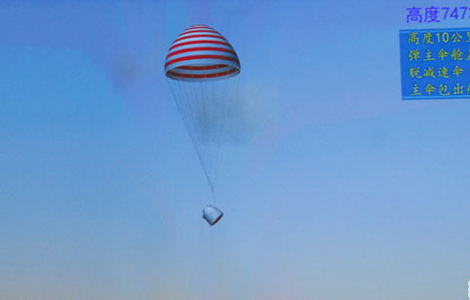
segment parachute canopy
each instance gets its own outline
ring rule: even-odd
[[[228,78],[237,75],[240,71],[240,63],[236,53],[230,44],[221,34],[210,27],[205,25],[194,25],[183,31],[173,43],[169,50],[165,64],[165,72],[166,76],[176,80],[187,81],[201,81]]]

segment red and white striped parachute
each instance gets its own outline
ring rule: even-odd
[[[210,27],[203,25],[195,25],[183,31],[174,42],[170,48],[165,63],[165,75],[175,80],[194,81],[229,78],[236,75],[240,72],[240,63],[236,53],[230,44],[221,34]]]
[[[194,25],[183,31],[172,44],[166,57],[164,69],[171,90],[203,169],[212,192],[214,193],[219,145],[222,138],[224,121],[230,112],[230,101],[234,100],[231,94],[236,77],[240,72],[240,63],[237,55],[230,43],[217,31],[207,25]]]

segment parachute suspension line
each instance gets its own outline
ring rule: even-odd
[[[170,88],[171,91],[176,104],[179,111],[184,124],[187,130],[189,131],[189,130],[186,118],[185,117],[184,107],[181,105],[184,104],[180,100],[181,95],[176,95],[178,94],[176,93],[181,94],[180,92],[179,85],[178,88]],[[173,85],[172,79],[168,79],[167,77],[167,81],[171,87],[172,84]],[[191,136],[190,132],[189,135]]]
[[[201,111],[201,107],[203,100],[197,93],[195,83],[190,82],[190,88],[187,92],[193,94],[188,98],[188,102],[191,103],[192,111],[192,115],[197,119],[193,120],[196,127],[196,142],[192,144],[194,144],[199,160],[212,193],[213,193],[215,188],[210,176],[209,171],[210,167],[205,164],[209,163],[207,155],[211,155],[206,153],[206,157],[202,157],[204,152],[200,147],[207,147],[207,130],[204,123],[203,118],[204,115]]]
[[[195,125],[197,121],[195,118],[194,114],[190,113],[195,111],[191,104],[190,97],[188,97],[188,93],[181,82],[177,80],[167,79],[171,86],[175,81],[177,88],[171,89],[177,106],[180,113],[182,117],[183,121],[196,152],[197,156],[202,167],[207,181],[211,191],[213,195],[214,191],[214,187],[211,181],[206,167],[203,160],[200,149],[198,147],[199,142],[197,139],[198,131],[191,129],[191,121]]]
[[[210,132],[208,131],[209,129],[207,125],[207,118],[205,108],[205,103],[206,99],[204,97],[201,82],[196,82],[193,86],[193,92],[197,101],[197,105],[199,114],[200,124],[202,128],[202,141],[204,146],[210,148],[208,147],[209,143],[209,136]],[[211,167],[210,165],[209,168]]]
[[[214,134],[213,142],[214,144],[212,148],[214,149],[214,155],[213,153],[214,158],[213,160],[215,165],[214,170],[214,176],[215,180],[218,180],[219,170],[219,166],[220,142],[221,133],[220,129],[221,125],[221,121],[218,117],[221,110],[220,104],[214,96],[214,87],[217,81],[210,81],[207,87],[208,98],[211,102],[209,106],[211,119],[214,129],[213,136]]]
[[[211,140],[212,158],[213,168],[212,166],[213,174],[213,180],[217,183],[219,179],[218,177],[219,173],[219,166],[218,162],[219,156],[219,144],[220,134],[219,129],[220,123],[217,119],[218,107],[215,102],[211,94],[211,89],[209,89],[215,85],[215,81],[209,81],[205,86],[204,92],[205,98],[209,100],[208,105],[205,107],[208,108],[209,124],[212,127],[210,132],[212,137]],[[216,200],[215,193],[213,193],[213,203],[215,206]]]
[[[215,188],[217,180],[217,165],[216,160],[217,149],[212,145],[217,139],[217,127],[213,120],[214,115],[211,109],[212,105],[212,98],[208,97],[207,90],[211,82],[210,80],[206,82],[198,82],[200,93],[202,100],[201,102],[202,106],[202,111],[204,127],[205,127],[204,132],[206,137],[205,141],[210,158],[209,164],[210,164],[209,168],[212,172],[211,177],[212,182]]]
[[[218,149],[213,147],[215,145],[211,145],[217,138],[217,124],[215,124],[213,119],[214,115],[212,109],[213,107],[211,102],[212,100],[207,93],[208,88],[213,81],[205,81],[203,82],[198,82],[200,93],[202,100],[201,102],[202,106],[203,118],[204,128],[205,126],[204,132],[206,136],[205,140],[208,152],[211,157],[210,168],[213,173],[211,179],[212,203],[214,206],[216,202],[215,191],[215,187],[217,179],[217,165],[216,161],[214,161],[216,153]]]
[[[216,198],[215,191],[212,191],[212,204],[215,205],[216,205]]]
[[[194,116],[193,124],[195,131],[195,143],[194,143],[198,157],[207,179],[210,187],[212,188],[209,175],[208,170],[205,164],[206,160],[204,156],[204,151],[200,148],[204,146],[204,129],[203,124],[201,124],[200,99],[195,91],[193,82],[186,83],[188,87],[185,91],[187,95],[188,104],[191,108],[191,115]]]
[[[186,95],[184,94],[184,90],[181,85],[179,81],[175,81],[176,83],[177,88],[175,89],[178,93],[178,94],[175,98],[175,99],[180,110],[183,121],[191,140],[194,145],[195,139],[194,131],[190,126],[194,119],[191,113],[190,112]]]
[[[189,135],[197,155],[212,194],[215,201],[215,189],[219,171],[218,167],[220,140],[221,135],[224,130],[226,113],[231,109],[227,104],[229,89],[233,88],[232,84],[233,78],[226,80],[189,81],[181,81],[168,78],[169,83],[177,106]]]
[[[214,167],[214,163],[211,159],[213,155],[212,151],[212,147],[210,146],[211,140],[211,128],[207,118],[207,113],[206,104],[207,100],[206,96],[204,92],[204,83],[200,82],[196,82],[192,87],[193,87],[192,91],[198,101],[197,102],[197,110],[199,114],[199,123],[202,128],[202,147],[206,147],[207,157],[203,162],[201,157],[201,164],[205,172],[206,177],[210,186],[212,193],[214,193],[215,189],[215,179],[214,174],[209,174],[209,170],[213,171]],[[210,164],[207,167],[206,164]]]
[[[191,127],[191,122],[194,122],[194,118],[192,114],[191,115],[191,110],[188,104],[188,98],[182,85],[179,81],[176,81],[177,86],[178,86],[177,90],[179,94],[179,97],[177,97],[177,102],[179,102],[181,107],[182,107],[182,116],[185,126],[192,141],[194,142],[195,136],[194,131]]]

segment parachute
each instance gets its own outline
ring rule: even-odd
[[[223,133],[224,120],[229,112],[227,101],[231,101],[229,96],[234,87],[235,78],[240,72],[240,63],[237,55],[230,43],[217,31],[207,25],[194,25],[183,31],[172,44],[167,55],[164,68],[165,74],[177,106],[196,152],[214,199],[218,164],[217,165],[219,147]],[[207,207],[203,214],[206,219]],[[208,221],[213,226],[216,222],[212,223]],[[224,214],[220,212],[220,217]]]

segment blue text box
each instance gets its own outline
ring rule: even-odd
[[[402,99],[406,100],[421,99],[439,99],[470,98],[470,28],[463,28],[459,29],[434,29],[412,30],[400,30],[401,73],[402,81]]]

